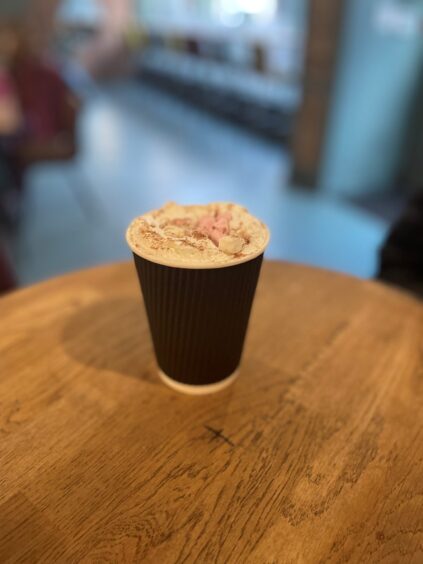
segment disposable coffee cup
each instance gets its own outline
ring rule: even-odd
[[[206,206],[178,206],[171,204],[134,220],[127,231],[127,241],[132,250],[150,328],[161,379],[169,386],[181,392],[197,395],[216,392],[228,386],[238,375],[250,315],[265,250],[269,240],[268,229],[245,210],[234,204],[217,203]],[[239,252],[239,237],[232,235],[241,232],[249,239],[248,227],[251,223],[258,235],[254,245],[245,243]],[[235,241],[233,253],[223,253],[218,246],[225,247],[221,240],[229,245]],[[220,220],[236,215],[238,222]],[[185,221],[186,225],[178,231],[178,225]],[[189,248],[192,240],[199,248]],[[245,216],[246,228],[241,218]],[[239,228],[230,228],[233,223]]]

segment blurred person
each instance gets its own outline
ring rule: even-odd
[[[14,27],[8,22],[0,22],[0,143],[3,143],[5,139],[17,133],[21,127],[22,121],[21,111],[14,82],[10,70],[10,61],[17,47],[17,36]]]
[[[52,63],[35,51],[25,35],[21,32],[18,37],[17,45],[11,61],[10,68],[21,106],[24,119],[24,130],[17,148],[17,155],[24,167],[30,164],[45,160],[65,160],[73,157],[76,153],[77,146],[76,139],[76,124],[79,107],[79,103],[76,97],[70,90]]]
[[[7,68],[0,63],[0,137],[4,138],[17,133],[20,129],[22,122],[22,116],[14,83]]]
[[[67,160],[73,158],[77,151],[76,125],[79,108],[79,102],[67,86],[54,65],[38,52],[31,40],[31,34],[14,25],[15,41],[3,57],[6,61],[9,74],[13,82],[22,117],[22,125],[18,136],[8,144],[6,157],[17,189],[21,192],[23,185],[23,177],[28,166],[42,161]]]
[[[414,197],[409,203],[405,211],[397,223],[393,226],[381,251],[378,278],[384,281],[404,288],[423,298],[423,192]]]
[[[18,206],[16,193],[11,187],[11,179],[7,157],[10,144],[20,132],[22,125],[22,116],[15,87],[7,65],[9,55],[15,47],[15,36],[6,25],[1,25],[0,30],[0,294],[16,287],[16,277],[6,249],[5,238],[5,229],[10,223],[10,219],[15,216]]]
[[[3,241],[3,227],[7,222],[14,205],[14,200],[9,189],[9,178],[6,163],[4,146],[10,137],[14,135],[20,128],[20,113],[17,101],[14,95],[13,85],[7,72],[1,65],[0,68],[0,294],[16,287],[16,278]]]
[[[22,127],[22,115],[15,88],[9,72],[0,62],[0,227],[9,224],[11,218],[15,217],[18,207],[18,197],[13,188],[10,163],[10,150],[13,146],[18,135]]]

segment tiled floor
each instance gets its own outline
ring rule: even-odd
[[[185,202],[204,202],[216,200],[233,200],[243,204],[269,224],[273,236],[267,257],[308,263],[365,277],[373,275],[377,250],[387,228],[382,221],[355,209],[300,191],[293,191],[288,185],[289,159],[280,147],[267,143],[163,95],[134,83],[113,85],[93,95],[87,102],[81,121],[81,153],[77,163],[62,165],[44,165],[33,170],[29,176],[22,223],[13,245],[20,281],[25,285],[65,272],[96,264],[130,258],[124,239],[125,227],[134,216],[170,200]]]

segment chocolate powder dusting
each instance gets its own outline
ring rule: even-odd
[[[193,222],[189,219],[183,218],[178,218],[169,221],[169,224],[172,225],[183,227],[189,227],[192,223]]]
[[[198,231],[194,231],[193,230],[192,237],[197,240],[206,239],[207,237],[202,233]]]

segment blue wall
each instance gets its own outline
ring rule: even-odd
[[[383,33],[375,26],[375,12],[384,0],[350,0],[346,12],[337,73],[320,179],[321,190],[342,195],[357,195],[365,193],[375,193],[389,190],[395,182],[400,164],[410,106],[414,95],[419,73],[423,72],[422,51],[422,38],[416,35],[405,36]]]

